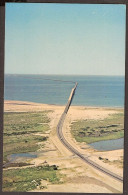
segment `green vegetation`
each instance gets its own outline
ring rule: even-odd
[[[48,112],[39,112],[35,113],[33,112],[31,113],[5,113],[4,116],[4,135],[9,135],[7,136],[14,135],[18,135],[34,133],[39,132],[46,132],[44,131],[48,130],[48,124],[45,124],[50,122],[50,121],[46,114]]]
[[[54,184],[57,183],[59,183],[59,174],[58,167],[55,165],[51,165],[53,166],[45,165],[47,166],[30,167],[22,169],[17,168],[19,169],[5,170],[3,172],[3,191],[5,192],[9,191],[10,192],[23,192],[33,190],[37,188],[37,187],[40,189],[47,187],[45,186],[41,186],[41,180],[46,180]]]
[[[3,153],[4,159],[4,167],[6,168],[11,167],[11,169],[3,169],[3,183],[2,190],[5,192],[25,192],[33,190],[37,188],[40,189],[46,188],[48,186],[43,186],[41,183],[42,180],[45,180],[54,184],[55,183],[60,183],[60,179],[58,178],[61,178],[59,173],[58,168],[56,165],[48,166],[50,165],[40,166],[31,166],[31,164],[26,158],[26,162],[24,161],[16,161],[9,163],[8,162],[7,156],[11,154],[18,153],[22,153],[33,152],[37,151],[40,147],[40,144],[36,144],[41,141],[41,148],[44,144],[42,143],[45,142],[48,138],[45,134],[49,129],[49,124],[50,120],[47,116],[47,112],[34,112],[28,113],[24,112],[26,113],[5,113],[4,116],[4,143],[3,147],[4,151]],[[42,132],[43,136],[39,134]],[[23,169],[23,166],[30,166],[28,167],[24,167]]]
[[[124,136],[124,116],[123,112],[119,112],[121,113],[111,115],[103,120],[82,120],[74,122],[71,125],[71,132],[76,141],[81,142],[91,143],[103,140],[107,140],[120,138]]]
[[[3,152],[4,164],[8,162],[7,157],[9,155],[15,153],[33,152],[37,151],[38,148],[39,150],[39,145],[37,145],[37,142],[45,141],[47,140],[47,136],[41,136],[33,135],[37,133],[37,132],[44,133],[49,130],[49,126],[48,124],[50,121],[48,117],[47,116],[47,112],[34,112],[28,113],[24,112],[26,113],[5,113],[4,116],[4,130],[3,135],[4,133]]]

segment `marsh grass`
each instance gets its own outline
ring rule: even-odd
[[[46,186],[43,186],[41,183],[42,180],[46,180],[51,183],[59,183],[60,181],[60,174],[57,166],[56,165],[48,166],[50,165],[40,166],[24,167],[23,169],[23,166],[28,166],[32,164],[27,162],[16,162],[8,163],[8,161],[7,156],[11,154],[20,153],[34,152],[38,150],[40,146],[37,142],[42,142],[41,147],[43,147],[43,142],[45,142],[48,138],[45,134],[49,129],[49,124],[50,120],[47,115],[48,112],[33,112],[31,113],[5,113],[4,116],[4,130],[3,134],[4,136],[3,152],[4,162],[5,168],[10,167],[12,168],[10,169],[3,169],[3,180],[2,191],[5,192],[25,192],[33,190],[37,188],[40,189],[46,188]],[[43,134],[43,136],[41,135],[36,135],[38,132]]]
[[[39,149],[39,145],[37,145],[37,143],[42,141],[42,142],[47,140],[48,137],[46,136],[37,136],[33,134],[39,132],[45,134],[49,129],[49,124],[50,120],[47,116],[48,110],[47,112],[43,111],[45,112],[36,112],[26,113],[28,112],[22,113],[16,113],[14,112],[10,113],[5,113],[4,115],[4,119],[3,146],[3,156],[4,164],[8,162],[7,156],[14,153],[18,153],[33,152],[37,151]]]
[[[57,183],[59,183],[60,179],[59,180],[60,176],[59,174],[58,167],[54,165],[51,166],[47,165],[46,166],[30,167],[22,169],[18,169],[6,170],[3,171],[3,191],[5,192],[9,191],[9,192],[13,191],[14,192],[21,192],[30,191],[36,189],[38,186],[41,190],[42,187],[41,184],[41,180],[46,180],[54,184]],[[42,186],[45,187],[47,186]]]
[[[82,120],[76,121],[71,124],[71,132],[76,141],[81,142],[91,143],[103,140],[117,139],[123,137],[124,135],[124,116],[123,112],[119,112],[121,113],[111,115],[103,120]]]
[[[24,113],[5,113],[4,116],[4,135],[19,135],[32,133],[39,132],[46,132],[44,131],[48,130],[48,124],[50,121],[50,120],[47,116],[47,112],[27,113],[28,112]]]

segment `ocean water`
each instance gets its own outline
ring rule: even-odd
[[[72,104],[73,105],[95,106],[116,107],[124,107],[124,76],[88,76],[58,75],[5,75],[4,88],[4,100],[12,100],[29,101],[33,102],[50,104],[65,105],[67,101],[71,91],[75,84],[70,81],[79,83],[78,84]],[[61,82],[63,81],[69,81],[71,82]],[[61,79],[62,81],[56,81]]]

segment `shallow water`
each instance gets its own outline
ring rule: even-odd
[[[122,149],[124,148],[124,138],[119,138],[121,139],[112,140],[108,140],[96,142],[90,144],[88,144],[92,147],[97,150],[102,151],[109,151],[113,150]],[[27,159],[36,158],[40,155],[44,154],[41,152],[34,152],[32,153],[20,153],[12,154],[8,156],[9,163],[13,163],[18,161],[16,160],[21,161],[26,161]]]
[[[121,139],[110,140],[100,141],[89,144],[90,146],[97,150],[102,151],[109,151],[113,150],[122,149],[124,148],[124,138],[119,138]]]
[[[15,154],[12,154],[8,156],[8,160],[11,162],[14,162],[16,159],[21,158],[26,158],[24,159],[31,158],[37,158],[37,154],[31,153],[19,153]]]

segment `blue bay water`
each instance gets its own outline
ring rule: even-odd
[[[115,107],[124,107],[124,76],[88,76],[58,75],[5,75],[4,100],[13,100],[28,101],[40,103],[50,104],[65,105],[68,99],[71,90],[74,84],[70,82],[60,82],[56,81],[46,80],[44,79],[48,79],[78,82],[78,86],[73,100],[72,105],[96,106]]]

